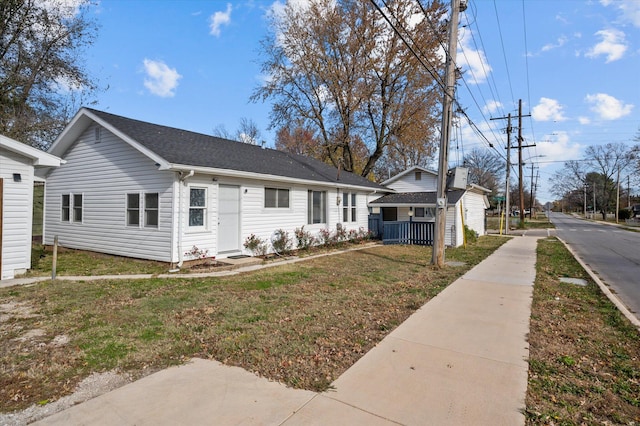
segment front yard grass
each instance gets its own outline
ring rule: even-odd
[[[539,241],[537,252],[537,272],[533,298],[530,335],[529,383],[526,401],[526,412],[527,424],[566,425],[618,424],[631,425],[640,424],[640,334],[605,296],[559,240],[552,238]],[[588,283],[585,287],[560,281],[560,277],[582,278]]]
[[[466,248],[446,249],[446,259],[465,262],[465,266],[450,266],[438,271],[430,266],[431,248],[416,246],[378,246],[222,278],[113,280],[41,283],[36,285],[0,289],[0,412],[22,409],[35,403],[46,404],[72,392],[80,381],[92,373],[115,369],[136,378],[169,366],[186,362],[193,357],[209,358],[240,367],[293,387],[321,391],[419,307],[505,242],[507,238],[484,236]]]
[[[169,269],[169,263],[136,259],[80,250],[69,249],[60,247],[58,251],[56,272],[59,276],[63,275],[78,276],[101,275],[146,274],[156,274],[167,273]],[[53,248],[35,244],[32,248],[32,268],[23,277],[32,277],[51,276],[53,257]]]

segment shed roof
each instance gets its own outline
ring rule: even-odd
[[[61,163],[61,159],[53,155],[23,143],[0,134],[0,147],[30,159],[34,167],[59,167]]]
[[[369,203],[370,206],[388,207],[395,206],[414,206],[418,205],[435,206],[437,198],[437,192],[433,191],[428,192],[416,192],[394,193],[383,196]],[[447,201],[449,205],[455,205],[466,192],[463,190],[453,190],[447,192]]]

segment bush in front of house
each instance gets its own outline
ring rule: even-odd
[[[263,256],[266,254],[268,246],[267,247],[267,242],[262,240],[261,238],[256,236],[255,234],[251,234],[250,236],[246,238],[245,242],[243,244],[244,248],[250,251],[255,256]]]
[[[277,229],[273,234],[271,238],[271,243],[276,254],[282,255],[290,253],[291,248],[291,241],[289,238],[289,233],[282,229]]]
[[[478,237],[478,233],[474,230],[465,225],[464,228],[465,238],[467,243],[472,243],[476,242]]]
[[[316,243],[315,237],[308,231],[304,231],[304,226],[301,228],[296,228],[294,232],[297,244],[297,248],[303,250],[307,250]]]

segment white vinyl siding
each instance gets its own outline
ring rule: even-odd
[[[3,207],[1,212],[2,216],[2,239],[0,246],[2,253],[2,269],[0,273],[0,279],[11,279],[18,273],[23,272],[30,268],[31,256],[32,205],[33,199],[33,168],[31,160],[13,152],[0,148],[0,176],[3,180]],[[14,181],[13,173],[20,173],[20,182]]]
[[[485,212],[486,206],[485,204],[484,195],[471,191],[467,191],[462,199],[465,216],[464,217],[466,226],[475,231],[480,235],[486,235],[485,222]]]
[[[174,172],[158,170],[153,161],[105,129],[102,129],[100,143],[95,142],[95,124],[85,130],[64,156],[66,164],[52,171],[47,179],[44,244],[52,244],[54,236],[58,235],[61,246],[124,256],[172,262],[173,186],[176,177]],[[141,227],[127,226],[126,198],[122,195],[131,193],[158,193],[158,227]],[[77,223],[60,221],[62,194],[82,194],[82,227]]]
[[[428,192],[437,190],[437,175],[427,171],[421,171],[412,171],[405,174],[393,182],[387,184],[388,187],[400,193],[407,192]],[[420,172],[420,177],[415,176]]]

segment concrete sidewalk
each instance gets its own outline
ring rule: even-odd
[[[516,237],[448,287],[409,318],[335,381],[333,390],[322,393],[291,389],[235,367],[228,367],[216,362],[197,359],[186,365],[167,369],[44,419],[35,424],[44,425],[329,425],[337,424],[362,425],[463,425],[524,425],[524,411],[527,385],[529,320],[535,270],[536,237]]]

